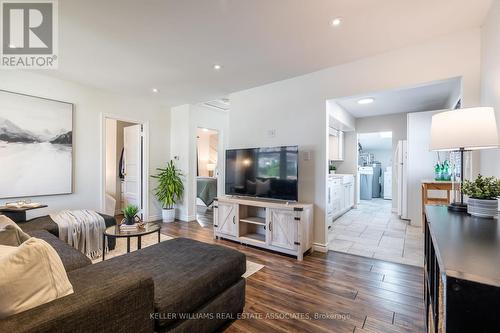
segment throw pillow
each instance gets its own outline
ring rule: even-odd
[[[0,245],[14,246],[18,246],[28,239],[31,237],[22,231],[17,224],[10,219],[6,216],[0,214]]]
[[[19,313],[73,293],[73,288],[68,278],[62,262],[56,251],[45,241],[32,237],[17,247],[12,247],[8,250],[6,246],[1,251],[6,250],[0,257],[0,307],[0,319]]]

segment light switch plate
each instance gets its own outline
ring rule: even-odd
[[[275,138],[276,136],[276,129],[268,129],[267,132],[267,136],[270,138]]]

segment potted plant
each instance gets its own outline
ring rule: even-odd
[[[182,198],[184,190],[184,186],[181,177],[183,176],[179,169],[177,169],[172,159],[165,168],[156,168],[160,173],[151,177],[158,179],[158,185],[155,189],[155,195],[162,205],[162,218],[163,222],[173,222],[175,219],[175,211],[174,207],[178,200]]]
[[[124,223],[127,225],[134,225],[136,221],[137,215],[137,214],[139,211],[138,207],[133,205],[127,205],[122,211],[124,215]]]
[[[469,197],[467,206],[467,210],[470,215],[478,217],[493,218],[498,215],[498,201],[497,199],[500,195],[500,180],[494,177],[484,177],[480,175],[473,181],[464,180],[462,192]]]
[[[331,174],[335,174],[336,172],[336,166],[332,164],[329,166],[329,173]]]

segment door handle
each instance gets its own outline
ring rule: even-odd
[[[233,216],[233,224],[235,224],[235,216]]]
[[[272,221],[270,221],[269,224],[269,231],[272,232]]]

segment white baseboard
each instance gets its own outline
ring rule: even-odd
[[[188,222],[196,220],[196,215],[193,215],[189,216],[184,214],[180,214],[176,215],[176,218],[181,221]]]
[[[150,215],[148,218],[147,222],[161,221],[162,219],[162,215]]]
[[[317,251],[323,253],[327,253],[328,251],[328,244],[313,243],[313,247],[314,251]]]

